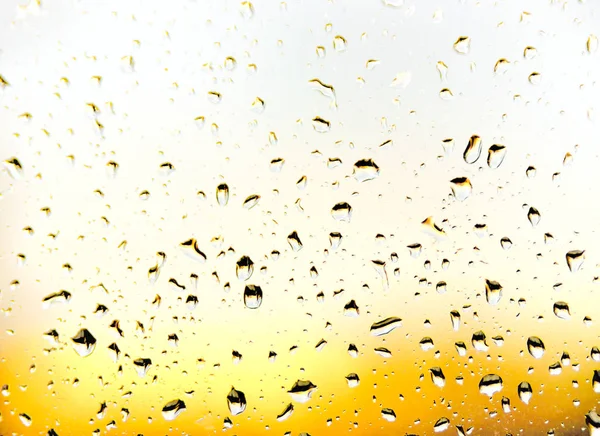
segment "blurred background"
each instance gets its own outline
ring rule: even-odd
[[[0,435],[169,434],[295,435],[486,434],[599,434],[600,345],[598,136],[600,57],[597,35],[600,22],[598,4],[592,1],[448,2],[399,0],[177,1],[6,0],[0,4],[0,208],[0,327]],[[291,395],[297,380],[310,381],[309,392]],[[372,325],[393,316],[386,330]]]

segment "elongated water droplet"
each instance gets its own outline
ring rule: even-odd
[[[376,322],[371,326],[370,331],[373,336],[380,336],[385,335],[389,333],[397,328],[401,326],[402,320],[397,317],[389,317],[380,321]]]
[[[529,354],[536,359],[540,359],[543,355],[545,351],[545,346],[543,342],[540,338],[535,336],[530,336],[527,341],[527,346]]]
[[[448,418],[443,417],[439,419],[438,419],[434,425],[434,432],[439,433],[437,432],[442,432],[446,431],[449,427],[450,426],[450,422]]]
[[[461,316],[459,312],[456,310],[451,310],[450,315],[452,327],[454,331],[458,331],[460,327]]]
[[[300,251],[303,247],[303,245],[296,231],[294,231],[287,236],[287,240],[290,246],[294,252],[296,252]]]
[[[436,64],[436,67],[440,77],[441,82],[445,82],[447,79],[448,66],[442,61],[438,61]]]
[[[342,241],[342,237],[341,233],[337,232],[331,232],[329,235],[330,247],[332,250],[336,250],[340,245]]]
[[[598,39],[594,34],[590,34],[586,42],[586,47],[587,51],[591,54],[596,52],[598,48]]]
[[[44,308],[48,308],[56,304],[66,303],[70,301],[71,297],[71,293],[65,290],[61,290],[61,291],[50,294],[44,298],[43,297],[42,303]]]
[[[260,286],[252,285],[246,285],[244,292],[244,303],[247,308],[252,309],[256,309],[260,307],[262,303],[263,294],[262,290]]]
[[[294,407],[292,403],[289,403],[284,409],[277,417],[277,421],[281,422],[287,420],[292,414],[294,410]]]
[[[486,340],[486,336],[484,332],[482,331],[477,331],[472,335],[472,339],[471,341],[474,348],[478,351],[487,351],[489,347]]]
[[[518,386],[517,390],[518,394],[519,397],[522,402],[528,405],[532,397],[532,393],[533,393],[531,385],[527,382],[521,382]]]
[[[495,305],[499,302],[502,297],[502,286],[497,282],[486,279],[485,283],[486,295],[486,301],[491,305]]]
[[[221,206],[226,206],[228,202],[229,198],[229,188],[227,184],[223,183],[217,186],[216,191],[216,197],[217,203]]]
[[[18,180],[23,177],[23,168],[19,160],[15,157],[12,157],[4,161],[4,166],[12,179]]]
[[[487,165],[488,163],[489,168],[493,169],[497,169],[502,163],[505,157],[507,149],[504,145],[494,144],[488,150]]]
[[[254,270],[254,262],[247,256],[242,256],[236,263],[236,275],[239,280],[245,281],[249,279],[252,275]]]
[[[595,371],[594,369],[592,380],[592,387],[594,392],[596,393],[600,393],[600,370],[596,369]]]
[[[479,158],[481,154],[482,148],[482,141],[479,135],[472,135],[463,153],[463,158],[466,163],[471,164],[475,163]]]
[[[440,367],[433,367],[429,369],[431,378],[433,384],[441,388],[445,387],[446,380],[442,370]]]
[[[532,226],[532,227],[536,227],[539,223],[540,222],[541,216],[540,212],[535,208],[534,207],[530,207],[527,214],[527,217]]]
[[[317,78],[313,79],[309,80],[309,84],[313,90],[317,91],[330,100],[330,107],[335,108],[337,107],[337,103],[335,90],[333,86],[324,83]]]
[[[178,417],[180,414],[186,410],[186,406],[184,402],[179,399],[175,399],[166,403],[162,409],[162,413],[164,420],[171,421]]]

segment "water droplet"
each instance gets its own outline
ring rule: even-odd
[[[227,184],[223,183],[217,186],[216,191],[216,197],[217,203],[221,206],[226,206],[228,202],[229,198],[229,188]]]
[[[29,427],[32,425],[32,418],[28,415],[24,413],[20,413],[22,414],[19,414],[19,419],[24,426]]]
[[[450,422],[448,418],[443,417],[439,419],[438,419],[434,425],[434,432],[442,432],[446,431],[449,427],[450,426]]]
[[[197,240],[195,238],[191,238],[179,244],[182,251],[188,257],[201,263],[203,263],[207,260],[206,256],[199,248]],[[158,265],[155,271],[158,277]],[[149,279],[151,274],[149,270]],[[152,282],[156,281],[156,279],[153,280]]]
[[[396,421],[396,415],[393,409],[388,408],[384,408],[381,410],[381,414],[382,418],[389,422],[393,422]]]
[[[434,385],[439,387],[442,388],[445,386],[446,380],[442,370],[440,367],[433,367],[429,369],[430,373],[431,379]]]
[[[491,397],[496,393],[501,391],[503,387],[503,381],[501,377],[495,374],[488,374],[481,379],[479,383],[479,392],[488,396]]]
[[[341,233],[337,232],[331,232],[329,235],[330,247],[332,250],[336,250],[340,245],[342,241],[342,237]]]
[[[386,358],[391,358],[392,356],[392,354],[390,350],[384,347],[376,347],[374,350],[375,353],[380,356]]]
[[[293,251],[296,252],[300,251],[303,247],[303,245],[298,235],[297,231],[292,231],[287,237],[287,239],[288,243]]]
[[[138,358],[133,361],[133,363],[137,372],[140,377],[144,377],[147,373],[152,363],[151,359],[147,358]]]
[[[527,217],[532,226],[532,227],[536,227],[539,223],[541,218],[541,216],[539,212],[536,208],[532,207],[530,207],[528,212]]]
[[[495,305],[499,302],[502,297],[502,286],[497,282],[486,279],[485,281],[486,297],[486,301],[491,305]]]
[[[258,203],[260,199],[260,195],[254,194],[249,196],[245,199],[243,203],[243,207],[246,209],[251,209],[258,204]]]
[[[226,57],[224,63],[224,68],[228,71],[232,71],[235,69],[237,65],[237,61],[232,57]]]
[[[529,404],[530,401],[532,397],[532,393],[533,393],[531,385],[527,382],[521,382],[518,386],[517,392],[520,399],[523,403],[528,404]]]
[[[342,52],[346,50],[347,48],[347,43],[346,39],[342,36],[338,35],[334,37],[333,41],[333,45],[334,49],[338,52]]]
[[[21,163],[16,157],[12,157],[3,162],[6,169],[10,177],[16,180],[22,179],[23,175],[23,169]]]
[[[588,427],[589,433],[590,436],[596,436],[600,435],[600,415],[595,411],[591,411],[585,416],[586,423]]]
[[[354,299],[350,301],[344,307],[344,315],[347,316],[351,317],[355,317],[359,316],[360,313],[359,308]]]
[[[245,394],[243,392],[239,391],[232,387],[231,390],[227,396],[227,404],[231,414],[234,416],[236,416],[244,412],[247,406]]]
[[[338,221],[350,222],[352,214],[352,208],[349,204],[345,202],[341,202],[334,205],[331,211],[331,214],[334,219]]]
[[[472,185],[469,179],[465,177],[458,177],[450,180],[452,193],[455,198],[459,201],[463,201],[467,199],[471,195],[472,191]]]
[[[530,60],[534,58],[537,54],[537,50],[536,48],[531,46],[526,46],[523,53],[523,57],[527,60]]]
[[[312,123],[314,130],[319,133],[325,133],[329,132],[331,126],[330,122],[318,116],[314,118],[313,117]]]
[[[449,88],[444,88],[440,90],[439,95],[442,100],[449,100],[453,99],[454,96],[452,92]]]
[[[308,380],[297,380],[292,387],[288,392],[294,401],[302,403],[309,401],[314,391],[318,387]]]
[[[63,303],[67,303],[71,298],[71,293],[65,290],[61,290],[61,291],[50,294],[44,298],[43,298],[42,302],[44,308],[48,308],[53,305]]]
[[[441,81],[443,82],[447,81],[448,66],[442,61],[438,61],[436,65],[440,78]]]
[[[510,65],[510,62],[506,59],[504,58],[500,58],[495,64],[494,68],[494,72],[497,74],[501,74],[505,73],[508,69]]]
[[[330,100],[330,107],[335,108],[337,107],[337,103],[335,90],[333,86],[324,83],[317,78],[315,78],[308,81],[313,90],[317,91]]]
[[[254,270],[254,262],[247,256],[243,256],[236,262],[236,275],[239,280],[245,281],[249,279],[252,275]]]
[[[82,327],[75,336],[71,338],[73,342],[73,347],[76,352],[82,357],[86,357],[90,355],[94,350],[96,345],[96,340],[88,330]]]
[[[326,51],[325,47],[321,46],[317,46],[316,49],[317,56],[320,58],[324,58],[326,55]]]
[[[380,64],[380,61],[375,59],[370,59],[366,62],[366,66],[367,70],[373,70],[376,66]]]
[[[468,54],[470,51],[471,38],[467,36],[461,36],[457,38],[457,39],[454,43],[453,47],[456,52],[462,54]]]
[[[489,347],[486,341],[486,336],[484,332],[482,331],[476,331],[472,336],[472,341],[471,341],[474,348],[478,351],[487,351]]]
[[[166,403],[162,410],[162,414],[165,420],[170,421],[174,420],[179,415],[186,410],[186,406],[184,402],[179,399],[175,399]]]
[[[481,138],[477,135],[472,135],[463,153],[463,158],[466,163],[471,164],[475,163],[479,158],[481,154],[482,148],[482,142]]]
[[[493,144],[488,150],[487,165],[488,163],[489,168],[493,169],[497,169],[502,163],[505,157],[507,151],[505,145]]]
[[[535,336],[530,336],[527,341],[527,345],[528,351],[533,358],[539,359],[542,357],[545,351],[545,346],[543,342],[540,338]]]
[[[597,51],[598,47],[598,39],[594,34],[590,34],[586,42],[586,47],[587,51],[591,54]]]
[[[538,72],[534,72],[530,74],[528,78],[529,82],[533,85],[538,85],[541,83],[542,79],[542,77],[540,73]]]
[[[570,309],[568,303],[561,301],[559,301],[553,304],[553,311],[555,315],[556,316],[561,319],[567,320],[571,318]]]
[[[240,5],[240,12],[243,18],[246,19],[251,19],[254,15],[255,11],[254,7],[252,3],[248,1],[242,1]]]
[[[360,382],[359,376],[355,373],[351,373],[346,376],[348,387],[353,388],[358,386]]]
[[[385,335],[389,333],[402,325],[402,320],[397,317],[390,317],[374,323],[371,326],[370,331],[373,336],[380,336]]]
[[[459,312],[453,309],[450,313],[451,323],[454,331],[458,331],[460,327],[461,316]]]
[[[262,290],[260,286],[252,285],[246,285],[244,292],[244,303],[247,308],[252,309],[256,309],[260,307],[262,303],[263,294]]]
[[[410,84],[412,77],[412,75],[410,71],[404,71],[396,74],[395,78],[393,80],[390,85],[391,87],[395,87],[404,89]]]
[[[256,97],[253,101],[251,105],[251,110],[256,113],[261,114],[263,113],[266,107],[265,101],[260,98],[260,97]]]
[[[570,271],[572,272],[576,272],[580,269],[584,262],[585,258],[585,251],[579,250],[572,250],[566,253],[566,261]]]
[[[207,95],[208,96],[208,100],[210,103],[217,104],[222,100],[222,96],[221,93],[214,91],[209,91]]]
[[[408,245],[407,247],[409,250],[409,254],[414,258],[418,258],[420,255],[422,251],[422,246],[420,243],[416,243],[414,244]]]
[[[292,403],[289,403],[284,409],[277,417],[276,419],[280,422],[284,421],[289,418],[292,414],[294,410],[294,407]]]
[[[379,168],[375,162],[371,159],[361,159],[354,164],[353,173],[354,178],[359,182],[364,182],[375,179],[379,176]]]
[[[357,347],[353,344],[349,344],[348,349],[348,353],[351,357],[356,358],[358,357],[358,351]]]

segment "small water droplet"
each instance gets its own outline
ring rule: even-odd
[[[517,390],[518,394],[519,397],[522,402],[528,405],[532,397],[532,393],[533,393],[531,385],[527,382],[521,382],[518,386]]]
[[[576,272],[580,269],[584,262],[585,258],[585,251],[581,250],[572,250],[566,253],[566,260],[568,267],[571,272]]]
[[[347,43],[346,39],[342,36],[338,35],[334,37],[333,44],[334,49],[338,52],[342,52],[346,50],[347,48]]]
[[[534,58],[537,54],[537,50],[536,48],[531,46],[526,46],[523,53],[523,57],[527,60],[530,60]]]
[[[505,157],[507,149],[504,145],[494,144],[488,150],[487,165],[488,163],[489,168],[493,169],[497,169],[502,163]]]
[[[318,117],[313,118],[312,123],[314,130],[319,133],[325,133],[329,132],[331,126],[330,122],[322,118],[317,116]]]
[[[96,344],[96,340],[94,337],[87,329],[84,328],[79,330],[79,331],[75,336],[71,338],[73,343],[73,347],[76,352],[82,357],[86,357],[90,355],[94,351]]]
[[[598,48],[598,39],[594,34],[590,34],[586,42],[586,47],[587,51],[591,54],[596,52]]]
[[[536,359],[540,359],[543,355],[545,351],[545,346],[543,342],[540,338],[535,336],[530,336],[527,341],[527,346],[529,354]]]
[[[497,282],[486,279],[485,281],[486,297],[486,301],[491,305],[495,305],[499,302],[502,297],[502,286]]]
[[[217,203],[221,206],[226,206],[228,202],[229,198],[229,188],[227,184],[223,183],[217,186],[216,191],[216,195]]]
[[[571,318],[570,309],[568,303],[561,301],[559,301],[554,303],[553,308],[554,315],[561,319],[567,320]]]
[[[532,227],[536,227],[539,223],[540,222],[541,216],[540,212],[535,208],[534,207],[530,207],[527,214],[527,217],[532,226]]]
[[[179,399],[175,399],[166,403],[162,410],[162,414],[165,420],[170,421],[174,420],[179,415],[186,410],[186,406],[184,402]]]
[[[450,180],[452,193],[455,198],[459,201],[463,201],[467,199],[471,195],[472,191],[472,185],[469,179],[465,177],[458,177]]]

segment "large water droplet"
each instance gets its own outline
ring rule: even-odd
[[[532,397],[532,393],[533,393],[531,385],[527,382],[521,382],[518,386],[517,390],[518,394],[519,397],[522,402],[528,405]]]
[[[346,202],[341,202],[334,205],[331,211],[331,214],[334,219],[338,221],[350,222],[352,214],[352,207]]]
[[[289,403],[284,409],[277,417],[276,419],[280,422],[284,421],[289,418],[292,414],[294,410],[294,407],[292,403]]]
[[[396,421],[396,415],[393,409],[388,408],[384,408],[381,410],[381,414],[382,418],[389,422],[393,422]]]
[[[379,168],[375,162],[371,159],[361,159],[354,164],[353,175],[355,179],[359,182],[363,182],[375,179],[379,176]]]
[[[227,396],[227,404],[231,414],[235,416],[243,413],[246,408],[246,398],[244,393],[235,389],[233,386],[231,390]]]
[[[86,357],[90,355],[94,350],[96,345],[96,340],[92,334],[86,329],[82,328],[75,336],[71,338],[73,342],[73,347],[76,352],[82,357]]]
[[[488,150],[487,165],[488,163],[489,168],[493,169],[497,169],[502,163],[506,155],[507,150],[505,146],[498,144],[493,144]]]
[[[385,335],[389,333],[397,328],[401,326],[402,320],[397,317],[389,317],[380,321],[376,322],[371,326],[370,331],[373,336],[380,336]]]
[[[570,309],[568,303],[561,301],[554,303],[553,308],[554,315],[558,317],[558,318],[567,320],[571,318]]]
[[[294,252],[296,252],[300,251],[303,247],[303,245],[298,235],[297,231],[294,231],[288,235],[287,238],[288,243]]]
[[[484,394],[491,397],[496,393],[501,391],[503,387],[503,381],[501,377],[495,374],[488,374],[481,379],[479,383],[479,389],[480,393]]]
[[[252,275],[254,270],[254,262],[247,256],[242,256],[236,263],[236,275],[239,280],[245,281],[249,279]]]
[[[469,179],[465,177],[458,177],[450,180],[452,193],[455,198],[459,201],[463,201],[467,199],[471,195],[472,191],[472,185]]]
[[[256,309],[260,307],[262,303],[263,294],[262,290],[260,286],[252,285],[246,285],[244,292],[244,303],[247,308],[252,309]]]
[[[227,205],[229,198],[229,188],[227,184],[223,183],[217,186],[216,191],[216,198],[217,202],[220,206],[224,206]]]
[[[186,410],[186,406],[184,402],[179,399],[175,399],[166,403],[162,410],[162,414],[165,420],[170,421],[174,420],[179,415]]]
[[[479,135],[472,135],[463,153],[463,158],[466,163],[471,164],[475,163],[479,158],[481,154],[482,148],[482,141]]]
[[[314,391],[318,387],[308,380],[297,380],[292,387],[288,392],[294,401],[302,403],[309,401]]]
[[[468,36],[459,36],[453,45],[454,49],[457,53],[464,54],[468,54],[470,51],[471,38]]]
[[[499,282],[488,280],[486,279],[485,283],[486,295],[486,299],[489,304],[494,305],[498,304],[502,296],[502,287]]]
[[[434,385],[438,386],[438,387],[442,388],[445,386],[446,380],[442,370],[440,367],[433,367],[428,371],[430,371],[431,379]]]
[[[572,250],[566,253],[566,261],[570,271],[575,272],[579,270],[583,264],[585,259],[585,251],[579,250]]]
[[[530,336],[527,341],[527,347],[529,352],[531,356],[539,360],[543,355],[545,351],[545,346],[543,342],[540,338],[535,336]]]

